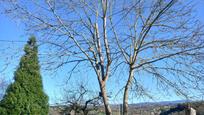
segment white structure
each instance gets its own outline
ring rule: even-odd
[[[190,115],[196,115],[196,110],[192,108],[190,108]]]

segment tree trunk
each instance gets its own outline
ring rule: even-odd
[[[108,99],[106,91],[105,83],[100,83],[101,95],[103,99],[105,110],[106,115],[112,115],[112,112],[110,106],[108,102]]]
[[[88,115],[88,111],[84,110],[83,113],[83,115]]]
[[[127,82],[125,86],[125,89],[123,99],[123,115],[128,115],[128,103],[129,89],[131,85],[134,75],[134,70],[131,65],[129,72],[129,77]]]

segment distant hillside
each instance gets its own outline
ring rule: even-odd
[[[176,101],[168,101],[154,102],[147,102],[134,104],[130,104],[130,106],[142,107],[149,106],[168,106],[166,105],[171,106],[184,103],[188,102],[190,101],[184,100],[178,100]]]
[[[198,101],[196,102],[191,102],[190,105],[191,106],[195,109],[197,110],[197,115],[204,115],[204,101]],[[186,102],[185,104],[187,104]]]
[[[130,115],[159,115],[163,112],[164,113],[173,110],[173,114],[170,115],[177,115],[179,112],[179,115],[184,115],[183,112],[180,112],[183,106],[184,108],[188,105],[189,105],[195,109],[196,109],[197,113],[197,115],[204,115],[204,102],[202,101],[195,102],[183,100],[179,100],[177,101],[172,101],[154,102],[146,102],[142,103],[132,104],[129,105]],[[56,113],[57,112],[63,111],[63,108],[67,108],[64,106],[52,106],[50,110],[50,114],[48,115],[59,115],[63,115],[63,113],[57,114]],[[113,113],[113,115],[120,115],[121,109],[122,109],[122,105],[120,104],[112,104],[111,106]],[[99,114],[100,112],[100,115],[105,115],[103,106],[101,105],[99,109],[99,113],[96,114]],[[51,113],[54,113],[56,114],[53,114]],[[91,114],[94,115],[94,114],[95,113]],[[60,107],[60,111],[59,109]],[[178,109],[178,113],[177,111]]]
[[[187,108],[192,108],[196,110],[197,115],[204,115],[204,101],[187,101],[189,102],[185,101],[173,101],[175,102],[165,103],[158,103],[161,104],[160,107],[160,113],[161,111],[160,115],[186,115],[186,113],[184,112],[191,110]],[[154,109],[157,108],[156,105]]]
[[[153,108],[163,106],[176,106],[177,104],[181,104],[189,102],[190,101],[184,100],[177,100],[175,101],[168,101],[154,102],[146,102],[133,104],[129,104],[130,109],[133,108],[131,109],[135,108],[133,109],[138,108],[139,109],[140,108],[144,108],[142,109],[147,108]],[[111,107],[114,108],[119,108],[121,104],[112,104]]]

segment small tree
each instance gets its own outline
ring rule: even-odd
[[[17,70],[14,75],[14,83],[13,83],[9,86],[3,99],[0,103],[0,114],[7,115],[14,115],[28,114],[35,115],[39,114],[44,115],[48,114],[48,110],[49,108],[48,103],[48,99],[47,95],[43,92],[43,88],[42,81],[40,73],[40,67],[38,63],[38,50],[35,37],[31,37],[27,43],[24,48],[25,54],[21,59],[20,62],[19,66]]]
[[[63,111],[62,110],[63,114],[66,113],[71,113],[69,112],[74,111],[74,113],[82,115],[87,115],[91,112],[96,112],[98,111],[102,101],[101,97],[97,94],[96,95],[93,91],[89,90],[88,89],[85,84],[81,83],[76,87],[77,88],[67,90],[66,88],[65,90],[65,94],[63,100],[65,102],[61,103],[66,106],[65,107]]]

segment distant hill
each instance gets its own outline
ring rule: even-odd
[[[197,110],[197,115],[204,115],[204,101],[198,101],[196,102],[190,102],[190,106],[191,106],[195,109]],[[185,104],[186,104],[186,103],[185,102]]]
[[[160,115],[160,113],[171,110],[174,110],[176,115],[177,115],[177,109],[180,110],[178,107],[186,106],[189,105],[195,109],[196,109],[197,113],[197,115],[204,115],[204,102],[202,101],[196,101],[198,102],[183,100],[178,100],[176,101],[171,101],[153,102],[146,102],[142,103],[132,104],[129,105],[130,115]],[[60,115],[63,113],[59,114],[56,114],[56,111],[57,112],[62,111],[64,110],[62,109],[67,107],[63,105],[64,106],[54,106],[50,107],[50,113],[49,115]],[[113,113],[113,115],[120,115],[121,109],[122,109],[122,105],[120,104],[112,104],[111,106]],[[104,111],[104,109],[102,105],[99,108],[101,115],[103,115]],[[183,115],[182,111],[179,115]],[[58,109],[61,108],[61,110]],[[55,114],[51,114],[54,113],[55,113]],[[174,115],[174,114],[170,114],[173,115]]]
[[[132,108],[146,108],[147,106],[147,108],[151,107],[162,106],[174,106],[178,104],[182,104],[185,103],[190,102],[192,101],[182,100],[178,100],[174,101],[168,101],[154,102],[145,102],[133,104],[129,104],[129,107]],[[114,108],[118,108],[121,104],[112,104],[111,107]]]
[[[168,101],[154,102],[146,102],[134,104],[130,104],[130,106],[141,106],[139,107],[148,106],[166,106],[166,105],[170,106],[184,103],[189,102],[191,101],[183,100],[177,100],[175,101]]]

